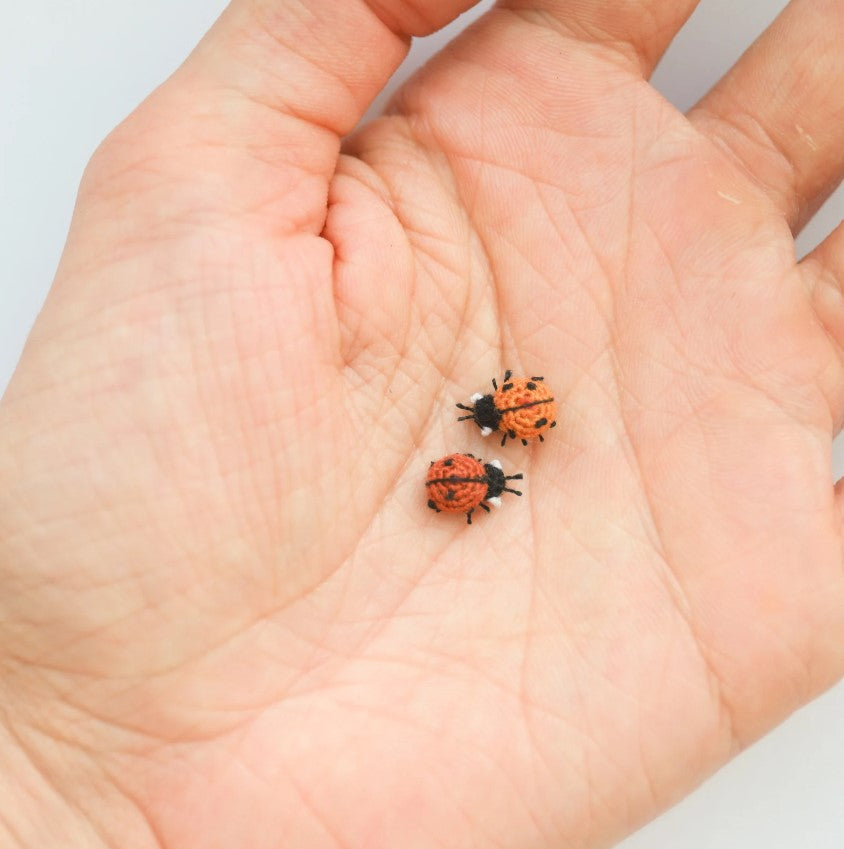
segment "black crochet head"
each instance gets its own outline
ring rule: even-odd
[[[523,474],[519,473],[514,475],[505,476],[500,463],[496,462],[490,463],[484,463],[485,476],[487,485],[487,499],[496,498],[500,496],[503,492],[509,492],[519,496],[523,494],[519,491],[508,487],[508,481],[523,479]]]
[[[488,490],[487,494],[487,498],[493,498],[501,495],[506,487],[506,479],[503,470],[490,463],[485,463],[484,466]]]
[[[493,395],[489,394],[478,399],[472,407],[467,406],[459,403],[456,406],[460,409],[469,411],[471,415],[462,416],[457,420],[462,421],[472,419],[481,428],[487,428],[492,431],[497,430],[502,417],[501,412],[496,408]]]

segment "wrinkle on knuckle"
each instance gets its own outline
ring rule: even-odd
[[[653,22],[655,15],[650,5],[637,3],[634,13],[637,21],[636,32],[629,28],[625,33],[623,24],[631,19],[629,15],[621,16],[615,15],[622,23],[602,23],[598,16],[579,17],[575,14],[561,14],[551,3],[528,4],[523,0],[508,0],[505,8],[530,24],[541,27],[557,36],[577,45],[585,45],[609,64],[635,70],[643,74],[648,72],[654,61],[646,39],[639,36],[637,32],[647,32],[649,37],[653,37],[654,29],[643,24],[641,19],[650,17]]]
[[[365,0],[366,5],[388,30],[402,38],[426,36],[434,32],[444,25],[449,19],[458,13],[459,9],[454,9],[454,15],[451,14],[452,4],[433,4],[411,0]],[[471,5],[471,0],[460,5],[465,6]]]
[[[793,226],[800,220],[807,207],[806,200],[795,191],[800,179],[796,167],[788,151],[763,124],[748,111],[730,104],[729,108],[720,109],[716,111],[702,106],[694,107],[689,116],[718,146],[752,183],[762,189]]]

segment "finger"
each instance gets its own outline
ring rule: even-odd
[[[336,163],[340,138],[351,130],[406,55],[411,36],[428,34],[449,22],[478,0],[234,0],[181,69],[120,128],[104,149],[94,175],[95,182],[113,191],[112,179],[129,171],[171,176],[170,171],[190,174],[193,185],[205,175],[214,188],[206,196],[249,212],[258,210],[278,228],[291,218],[296,228],[319,232],[323,224],[328,183]],[[160,152],[167,155],[162,168]]]
[[[844,5],[840,0],[793,0],[734,67],[688,115],[698,127],[721,143],[764,188],[795,231],[801,228],[840,180],[844,166]]]
[[[812,306],[819,322],[831,343],[831,367],[823,370],[819,375],[819,385],[829,404],[835,432],[839,432],[844,424],[844,221],[831,234],[803,259],[800,265],[810,294]]]
[[[836,341],[840,351],[844,354],[844,220],[838,226],[825,240],[806,256],[801,265],[808,274],[816,312],[832,338]]]
[[[844,294],[844,221],[842,221],[828,237],[810,253],[804,262],[809,261],[815,262],[826,272],[829,282]]]
[[[699,0],[596,0],[505,0],[500,5],[521,13],[540,22],[546,22],[581,40],[590,41],[614,50],[647,78],[678,31],[698,4]]]

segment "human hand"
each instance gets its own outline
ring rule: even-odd
[[[734,78],[687,123],[640,80],[691,5],[611,6],[582,3],[575,12],[497,10],[405,91],[391,117],[358,134],[335,169],[337,143],[402,56],[403,45],[356,7],[293,20],[274,3],[235,5],[182,71],[115,133],[91,165],[58,282],[0,412],[0,548],[4,588],[0,634],[10,788],[43,815],[11,820],[19,844],[45,846],[45,834],[79,835],[73,846],[308,846],[600,845],[646,819],[841,672],[842,598],[839,523],[829,470],[829,442],[842,408],[835,241],[796,267],[790,235],[840,173],[839,14],[828,4],[796,4],[773,57],[751,53]],[[484,447],[527,475],[525,498],[470,528],[426,511],[421,482],[428,459],[482,444],[451,407],[507,366],[544,372],[562,403],[555,437],[536,449]],[[729,129],[735,101],[750,109],[739,125],[764,127],[784,156]],[[443,6],[439,19],[389,25],[419,33],[455,14]],[[774,102],[747,93],[768,79],[780,80]],[[712,138],[729,141],[749,175]],[[320,239],[329,182],[330,215]]]

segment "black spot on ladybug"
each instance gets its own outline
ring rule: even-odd
[[[509,382],[507,383],[506,383],[501,387],[502,391],[508,391],[512,389],[513,387],[513,383]]]
[[[455,499],[455,494],[453,490],[449,490],[446,496],[446,500],[450,501]]]
[[[516,438],[516,434],[514,430],[510,430],[507,435],[508,435],[509,438],[514,439]]]
[[[437,509],[436,505],[434,501],[429,499],[427,503],[427,506],[431,509],[435,510]]]
[[[543,427],[548,423],[547,418],[543,417],[536,421],[534,426],[538,429]]]
[[[529,382],[526,384],[526,388],[530,390],[536,390],[537,388],[537,384],[533,382]]]
[[[448,467],[453,465],[453,461],[452,459],[448,459],[444,461],[443,465]]]

